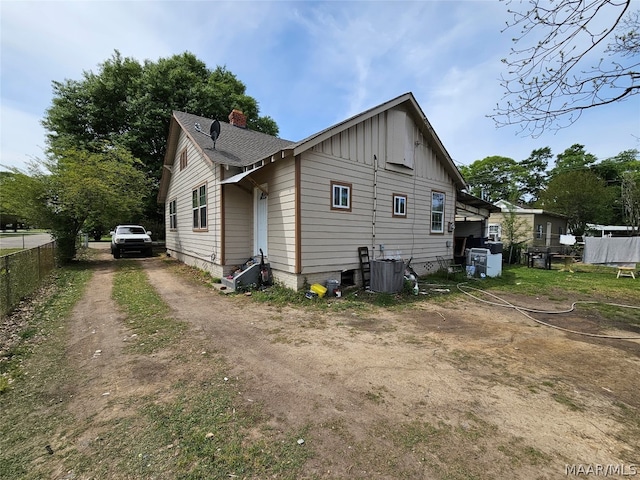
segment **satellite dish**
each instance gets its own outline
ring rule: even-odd
[[[220,123],[218,120],[214,120],[210,127],[210,132],[208,135],[206,132],[202,131],[201,127],[199,123],[195,123],[194,126],[195,130],[198,132],[208,136],[212,139],[214,148],[215,150],[215,145],[218,138],[220,134],[221,126],[220,128]]]
[[[217,119],[212,122],[212,123],[210,127],[210,136],[212,140],[214,145],[214,149],[215,149],[215,145],[218,138],[220,134],[221,126],[220,128],[220,123]]]

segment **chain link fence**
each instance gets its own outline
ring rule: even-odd
[[[20,251],[0,257],[0,316],[3,317],[12,311],[22,299],[30,295],[40,286],[42,281],[54,268],[56,264],[56,242],[51,242],[34,248]]]

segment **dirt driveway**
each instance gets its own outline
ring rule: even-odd
[[[230,367],[227,376],[243,385],[237,401],[262,405],[274,429],[306,428],[305,446],[315,452],[304,468],[304,478],[566,478],[567,469],[575,474],[604,465],[640,466],[639,417],[640,341],[610,341],[572,335],[541,326],[514,311],[480,304],[470,299],[425,303],[404,312],[368,311],[313,312],[287,308],[268,307],[244,297],[228,297],[170,271],[167,261],[157,257],[141,260],[151,282],[173,310],[173,317],[190,325],[178,351],[131,358],[120,354],[129,336],[110,294],[114,263],[105,251],[85,297],[75,310],[69,352],[85,381],[71,408],[78,418],[93,422],[122,414],[131,407],[130,398],[153,393],[160,401],[173,395],[172,386],[181,378],[207,378],[206,352],[220,353]],[[573,317],[566,320],[585,327],[590,319]],[[190,362],[171,362],[175,355],[194,359]],[[547,299],[540,299],[546,309],[557,306]],[[97,434],[88,428],[85,441]],[[510,297],[512,303],[533,300]]]

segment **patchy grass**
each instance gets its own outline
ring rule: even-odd
[[[307,436],[306,428],[293,432],[281,432],[273,430],[258,405],[240,405],[236,402],[237,390],[243,386],[234,380],[224,381],[222,375],[225,365],[216,358],[209,365],[211,377],[220,380],[203,383],[188,379],[182,380],[171,386],[171,390],[179,393],[174,399],[162,402],[150,397],[132,399],[134,405],[129,409],[135,414],[110,420],[94,426],[102,432],[84,449],[75,449],[67,454],[67,468],[78,478],[169,478],[192,479],[267,478],[295,479],[299,470],[312,451],[305,445],[298,444],[298,439]]]
[[[112,296],[116,302],[127,314],[127,326],[133,330],[137,336],[135,342],[130,345],[133,350],[140,353],[151,353],[167,346],[176,340],[185,329],[186,325],[173,319],[170,314],[170,308],[150,284],[140,262],[123,260],[117,263],[117,268],[114,280]]]
[[[2,415],[0,426],[0,478],[10,480],[34,480],[44,478],[173,478],[188,479],[269,478],[298,479],[300,468],[313,451],[306,443],[300,445],[297,440],[309,434],[307,428],[284,432],[275,430],[259,406],[237,402],[238,391],[244,389],[239,381],[225,378],[228,367],[216,356],[206,361],[207,382],[188,377],[170,387],[175,394],[161,400],[157,397],[132,397],[112,407],[124,407],[125,415],[108,415],[104,421],[94,416],[80,421],[67,410],[77,388],[82,384],[77,372],[67,362],[67,322],[92,273],[84,263],[81,268],[59,270],[56,282],[23,331],[20,348],[15,348],[0,364],[5,373],[11,373],[13,380],[10,385],[6,375],[0,376],[0,408]],[[173,362],[191,362],[188,356],[180,355],[180,342],[167,341],[185,327],[172,319],[166,305],[159,301],[136,262],[120,261],[116,275],[118,304],[128,315],[142,342],[156,351],[161,348],[170,348],[177,352]],[[147,348],[136,348],[134,352],[124,353],[139,357]],[[150,327],[143,325],[143,319],[151,323]]]
[[[575,302],[576,298],[595,297],[599,300],[606,301],[606,299],[625,299],[637,305],[637,282],[627,278],[616,279],[616,268],[581,264],[577,264],[573,266],[574,273],[560,271],[555,269],[549,270],[540,269],[517,265],[505,265],[502,276],[498,278],[488,278],[484,283],[484,288],[492,290],[496,289],[520,294],[531,295],[534,291],[536,296],[544,296],[552,298],[564,298]]]
[[[185,472],[184,478],[196,479],[201,478],[221,479],[236,478],[296,478],[295,472],[301,467],[311,450],[296,442],[308,432],[304,429],[294,434],[281,435],[267,427],[267,420],[257,407],[238,407],[233,400],[238,385],[214,383],[200,388],[196,392],[183,386],[180,390],[186,392],[170,404],[155,404],[150,402],[142,410],[154,429],[154,433],[158,438],[160,446],[173,445],[173,449],[163,453],[169,463],[175,463],[175,470]],[[173,461],[175,449],[179,449],[179,455]]]
[[[21,335],[21,342],[4,352],[0,367],[5,386],[4,392],[0,397],[0,408],[2,415],[0,426],[0,479],[31,479],[44,478],[33,466],[48,456],[45,446],[51,443],[51,433],[73,422],[64,407],[69,397],[65,392],[67,384],[73,381],[75,373],[68,367],[67,360],[65,320],[70,316],[73,307],[81,297],[91,274],[84,264],[57,270],[51,286],[42,290],[33,312],[29,314],[27,331],[38,331],[38,335]]]

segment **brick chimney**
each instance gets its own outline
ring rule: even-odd
[[[228,118],[230,124],[240,128],[246,128],[246,117],[241,110],[233,109]]]

